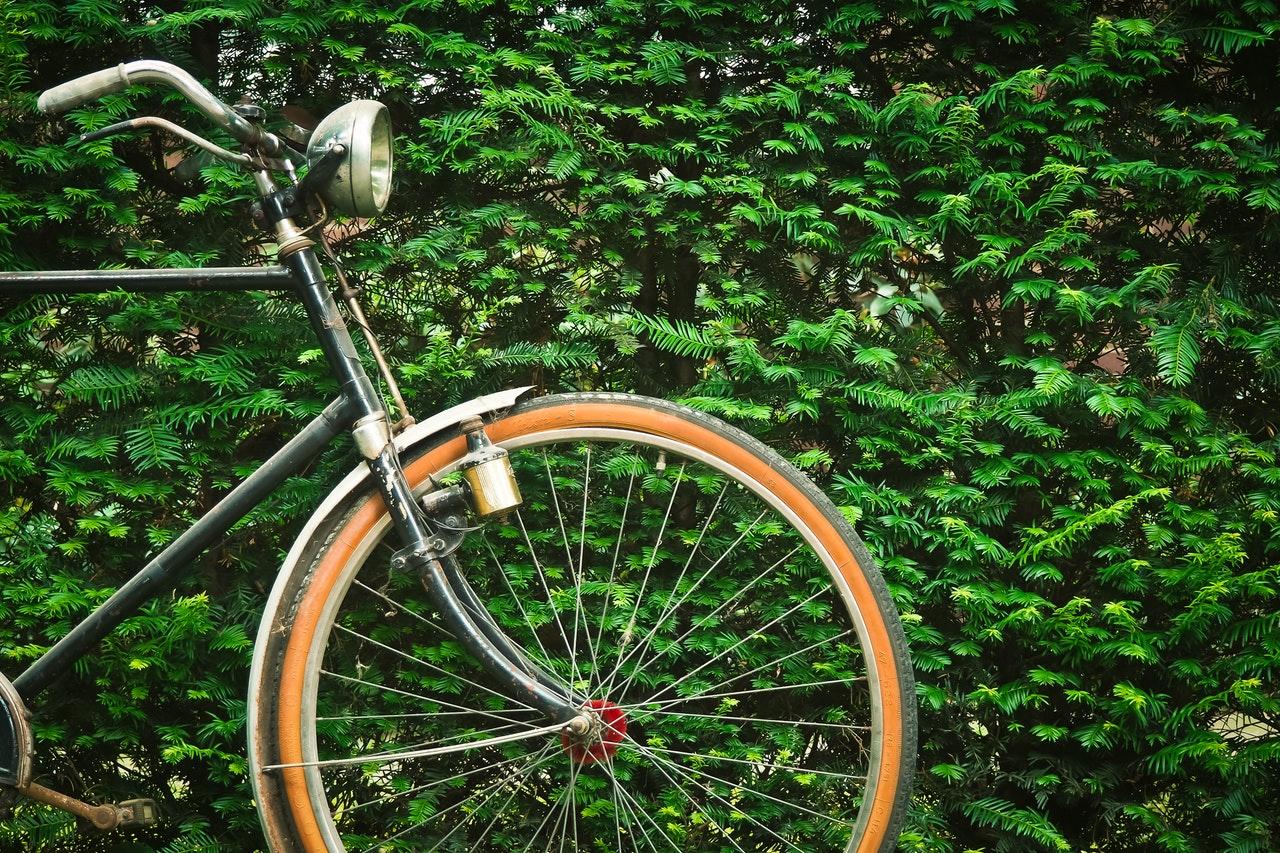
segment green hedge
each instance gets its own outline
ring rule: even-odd
[[[1280,363],[1279,14],[1273,1],[1020,4],[1007,0],[794,3],[715,0],[541,5],[437,0],[200,0],[148,2],[10,0],[0,11],[0,264],[7,268],[240,263],[261,251],[244,210],[252,188],[230,168],[185,156],[164,136],[67,146],[68,136],[133,113],[183,114],[176,98],[140,88],[51,122],[34,114],[34,93],[115,58],[158,57],[186,66],[228,99],[247,93],[274,108],[288,101],[320,115],[353,96],[384,99],[401,133],[393,210],[345,247],[418,412],[508,384],[638,390],[674,398],[746,426],[804,465],[850,513],[882,562],[904,612],[920,681],[922,741],[915,810],[903,847],[924,850],[1271,850],[1280,847],[1280,603],[1277,599],[1280,499],[1276,405]],[[296,308],[275,297],[115,295],[4,301],[0,332],[0,669],[15,674],[334,395]],[[241,526],[178,593],[147,608],[39,705],[40,768],[55,785],[89,797],[161,796],[173,823],[135,839],[69,839],[60,816],[28,808],[0,823],[0,846],[38,849],[251,850],[258,843],[243,761],[244,687],[256,615],[290,533],[351,457],[338,449]]]

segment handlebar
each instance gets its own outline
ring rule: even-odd
[[[59,114],[81,104],[124,89],[129,85],[126,66],[122,63],[115,67],[88,74],[50,89],[40,95],[37,105],[41,112],[48,114]]]
[[[133,84],[151,82],[164,83],[178,90],[217,124],[241,142],[258,148],[268,155],[278,155],[286,149],[283,143],[277,136],[264,131],[235,112],[233,108],[216,97],[186,71],[169,63],[153,60],[139,60],[85,75],[52,88],[40,95],[37,104],[39,110],[47,114],[58,114],[85,103],[122,90]]]

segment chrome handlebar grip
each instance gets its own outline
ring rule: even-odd
[[[45,114],[58,114],[84,103],[114,92],[121,91],[129,85],[126,67],[123,63],[114,67],[89,74],[61,84],[42,93],[37,102],[38,109]]]
[[[138,60],[76,78],[46,91],[38,98],[37,107],[46,114],[56,114],[138,83],[164,83],[178,90],[217,124],[243,143],[258,148],[268,155],[280,154],[286,147],[279,138],[258,128],[211,93],[189,73],[170,63],[154,60]]]

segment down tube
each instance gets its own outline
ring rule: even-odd
[[[124,620],[133,615],[143,603],[170,589],[195,566],[195,558],[222,537],[237,522],[289,477],[298,471],[338,434],[349,426],[349,404],[344,396],[330,404],[296,436],[236,487],[213,508],[13,681],[13,685],[27,704]]]

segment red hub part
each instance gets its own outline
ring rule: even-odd
[[[561,733],[562,748],[575,760],[582,764],[590,764],[611,759],[616,752],[627,730],[627,724],[622,709],[611,701],[600,699],[587,701],[585,708],[594,710],[600,719],[601,727],[593,740],[580,740],[572,738],[568,733]]]

